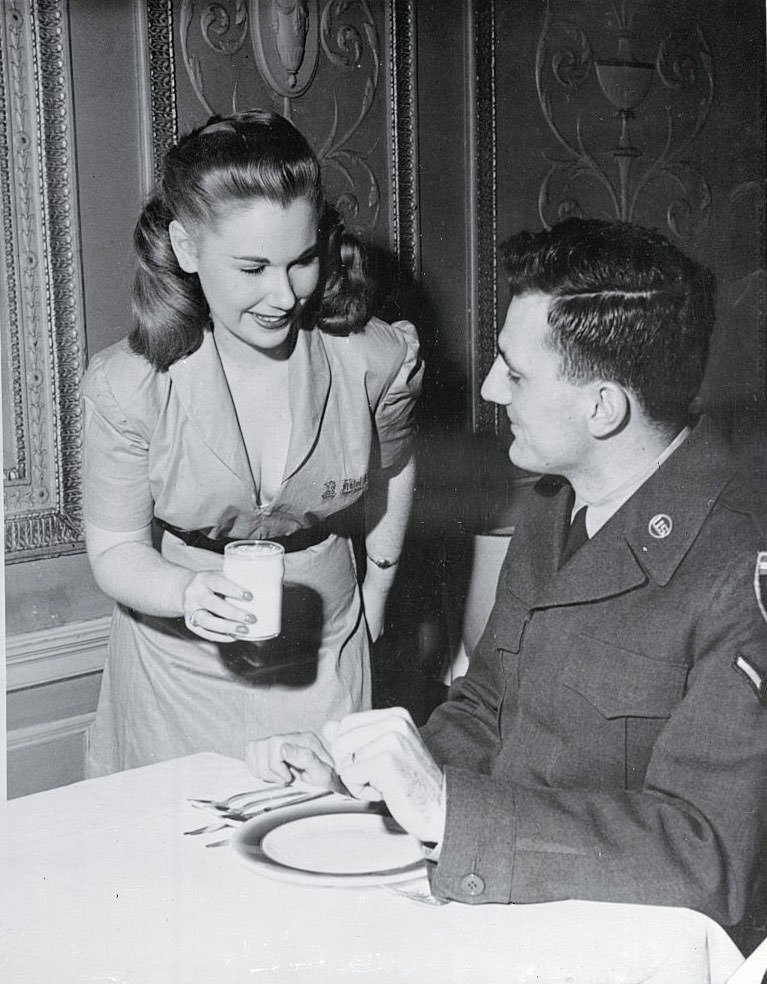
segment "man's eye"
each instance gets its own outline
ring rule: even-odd
[[[265,270],[265,266],[261,265],[256,267],[247,268],[243,268],[241,272],[252,275],[257,275],[261,274]]]

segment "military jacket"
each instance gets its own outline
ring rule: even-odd
[[[447,821],[440,857],[432,876],[435,893],[466,902],[535,902],[570,898],[683,906],[699,909],[725,924],[735,924],[744,913],[767,824],[767,627],[755,596],[755,564],[765,542],[754,496],[736,475],[736,466],[705,419],[663,465],[566,564],[559,566],[571,495],[567,487],[552,492],[550,480],[528,489],[500,576],[495,606],[466,673],[423,730],[428,745],[447,771]]]

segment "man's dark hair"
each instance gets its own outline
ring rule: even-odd
[[[575,382],[601,377],[618,383],[633,391],[647,416],[657,424],[674,429],[691,421],[690,406],[702,383],[715,316],[715,281],[712,273],[683,254],[659,233],[633,224],[572,218],[536,234],[521,232],[500,245],[512,297],[533,292],[552,296],[548,316],[550,345],[561,355],[563,377]]]

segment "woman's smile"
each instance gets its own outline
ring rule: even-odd
[[[280,315],[266,315],[254,311],[248,312],[254,321],[262,328],[266,330],[279,330],[284,328],[291,324],[300,309],[301,305],[297,304],[291,311]]]
[[[176,228],[177,254],[184,270],[197,273],[219,342],[225,334],[255,349],[273,351],[287,340],[306,303],[319,285],[320,265],[317,244],[317,215],[315,207],[308,199],[299,198],[284,206],[260,198],[224,213],[213,226],[196,230],[196,236],[189,236],[181,226]]]

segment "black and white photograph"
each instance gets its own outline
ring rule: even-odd
[[[0,599],[0,978],[4,984],[760,984],[767,984],[767,14],[766,0],[0,0],[0,396],[4,545]]]

